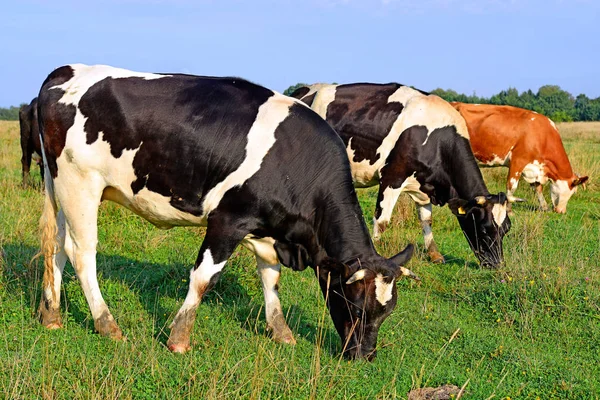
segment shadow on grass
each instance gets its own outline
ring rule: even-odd
[[[97,267],[104,280],[120,282],[134,292],[146,312],[153,317],[153,337],[165,346],[168,338],[168,326],[187,294],[188,286],[186,282],[189,276],[190,265],[178,263],[168,264],[155,264],[113,255],[106,255],[99,253],[97,257]],[[32,318],[36,318],[37,308],[40,300],[43,270],[42,257],[30,262],[39,249],[29,246],[9,243],[4,245],[0,254],[3,258],[3,273],[8,293],[23,293],[25,304],[29,304],[32,311]],[[202,303],[221,307],[238,321],[241,327],[256,334],[265,334],[264,304],[255,302],[240,281],[233,265],[230,272],[225,268],[218,282],[212,290],[204,296]],[[315,344],[319,344],[334,357],[340,354],[338,335],[331,329],[318,327],[317,321],[312,321],[299,305],[282,307],[288,323],[295,335]],[[76,323],[86,329],[94,329],[93,322],[86,302],[85,307],[70,299],[67,291],[61,289],[61,314],[68,312]],[[63,276],[62,287],[77,279],[71,265],[68,261]],[[160,305],[160,298],[166,296],[176,299],[179,305],[172,309],[167,309]],[[109,306],[118,307],[118,299],[111,299],[111,295],[105,286],[102,293]]]

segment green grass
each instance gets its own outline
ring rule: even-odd
[[[340,343],[311,270],[296,273],[284,268],[279,291],[288,322],[298,341],[296,346],[277,345],[266,336],[262,294],[252,255],[240,247],[230,260],[219,283],[201,304],[192,337],[193,351],[184,355],[173,355],[164,347],[169,331],[168,326],[187,293],[187,279],[203,237],[203,229],[184,228],[162,231],[115,204],[101,205],[98,254],[99,283],[108,305],[128,340],[117,343],[95,334],[89,309],[71,266],[66,266],[62,294],[63,330],[47,331],[36,321],[35,314],[41,290],[41,261],[29,262],[38,250],[37,222],[42,208],[42,193],[35,188],[21,189],[20,178],[18,123],[0,121],[0,394],[0,398],[96,398],[100,399],[211,398],[405,398],[410,389],[449,383],[466,387],[466,398],[598,399],[600,390],[600,187],[596,180],[600,171],[600,133],[565,133],[565,145],[577,172],[592,176],[586,190],[581,190],[570,200],[567,216],[533,211],[534,196],[523,182],[517,194],[530,202],[516,205],[512,229],[504,243],[507,266],[498,272],[480,269],[449,209],[434,209],[434,235],[448,263],[434,266],[427,261],[413,204],[402,197],[390,227],[377,245],[382,255],[393,255],[410,242],[417,243],[418,252],[408,266],[424,279],[421,286],[405,279],[398,283],[399,297],[397,308],[381,328],[376,361],[348,362],[340,359]],[[483,171],[491,190],[503,190],[507,169],[490,169]],[[371,221],[376,191],[362,189],[359,193],[367,221]]]

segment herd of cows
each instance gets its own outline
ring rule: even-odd
[[[553,210],[564,214],[569,198],[587,178],[574,175],[554,122],[536,112],[505,106],[449,103],[436,96],[397,83],[302,86],[288,97],[242,79],[134,72],[108,66],[75,64],[57,68],[45,79],[37,98],[20,110],[23,183],[28,183],[31,159],[36,155],[45,183],[45,202],[41,219],[44,262],[43,292],[38,314],[44,327],[61,328],[60,289],[66,259],[71,260],[89,305],[98,333],[119,340],[123,335],[103,299],[96,276],[97,212],[102,199],[123,205],[163,230],[176,226],[206,226],[206,234],[191,274],[187,297],[173,320],[167,346],[173,352],[188,352],[196,310],[204,294],[214,286],[228,258],[240,243],[254,252],[264,293],[267,328],[275,341],[292,344],[296,341],[284,318],[278,294],[281,264],[298,271],[311,266],[318,280],[347,358],[374,358],[379,328],[395,307],[397,298],[396,280],[402,276],[420,279],[405,266],[414,252],[411,244],[389,260],[377,254],[354,189],[379,185],[373,230],[375,240],[384,232],[400,193],[407,193],[416,204],[430,261],[444,262],[432,234],[432,205],[449,205],[476,257],[484,267],[497,268],[503,265],[502,239],[510,228],[510,203],[521,200],[512,196],[521,177],[536,190],[541,209],[547,209],[541,186],[550,180]],[[507,193],[490,194],[477,164],[509,167]]]

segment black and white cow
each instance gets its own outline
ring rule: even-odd
[[[343,85],[317,84],[297,89],[291,96],[303,100],[333,127],[344,141],[351,166],[355,187],[368,187],[380,184],[374,220],[374,237],[378,238],[385,229],[400,194],[407,192],[416,203],[428,253],[432,262],[444,262],[432,235],[432,203],[441,206],[447,203],[457,217],[464,234],[475,254],[484,266],[497,267],[503,262],[502,239],[511,226],[506,211],[507,198],[504,193],[493,195],[489,193],[471,150],[465,121],[451,105],[438,97],[397,83],[383,84],[358,83]]]
[[[33,158],[39,166],[42,182],[44,178],[44,170],[41,153],[41,148],[37,117],[37,98],[34,98],[29,105],[23,105],[19,111],[20,135],[22,154],[21,162],[22,166],[22,183],[24,187],[31,182],[30,173],[30,165]]]
[[[276,342],[296,342],[284,319],[278,295],[280,263],[298,271],[313,266],[328,305],[347,357],[374,357],[379,327],[395,306],[397,295],[395,280],[401,275],[416,276],[402,266],[412,256],[412,245],[388,260],[376,253],[357,200],[343,143],[328,124],[301,102],[241,79],[141,73],[105,66],[75,65],[60,67],[49,75],[39,93],[39,108],[46,172],[46,199],[42,218],[45,264],[40,319],[47,328],[61,327],[59,308],[61,278],[67,256],[75,267],[93,316],[97,332],[116,339],[123,337],[101,294],[96,275],[97,214],[101,200],[118,202],[162,229],[185,225],[206,225],[206,234],[191,274],[188,294],[172,324],[168,348],[177,353],[190,349],[190,334],[201,298],[213,286],[238,243],[254,251],[264,292],[267,326]]]

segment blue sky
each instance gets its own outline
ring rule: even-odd
[[[172,0],[40,1],[20,0],[4,2],[0,34],[3,44],[0,65],[0,106],[4,107],[30,101],[36,95],[43,80],[55,67],[69,63],[106,64],[142,71],[161,72],[183,72],[204,75],[238,75],[279,91],[298,82],[398,82],[429,90],[439,87],[451,88],[463,93],[489,96],[511,86],[521,91],[531,88],[534,92],[543,84],[557,84],[574,95],[584,93],[591,97],[600,97],[600,0],[258,0],[254,1],[208,0]]]

